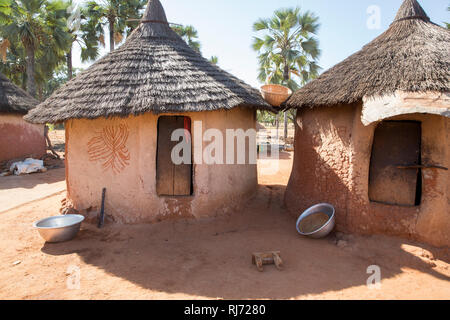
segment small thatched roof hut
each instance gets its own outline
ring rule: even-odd
[[[33,125],[25,122],[22,118],[27,112],[36,106],[39,102],[22,89],[15,85],[6,77],[0,73],[0,161],[9,160],[25,157],[41,157],[45,152],[45,145],[43,125]]]
[[[344,231],[401,235],[439,245],[450,245],[450,206],[450,181],[449,177],[450,155],[450,31],[433,23],[416,0],[404,0],[394,21],[386,31],[359,51],[330,69],[295,93],[286,103],[289,108],[298,108],[297,119],[294,167],[285,197],[286,205],[295,213],[319,202],[328,202],[337,206],[337,227]]]
[[[39,104],[39,101],[35,99],[22,89],[11,82],[7,77],[0,73],[0,113],[26,114],[30,110]]]
[[[107,187],[107,212],[114,220],[128,223],[158,220],[175,216],[198,217],[228,211],[256,189],[257,184],[256,163],[249,162],[225,166],[219,156],[226,154],[218,150],[211,156],[215,160],[207,164],[203,160],[203,150],[209,146],[203,140],[203,130],[214,129],[225,137],[229,130],[254,130],[256,125],[256,108],[272,110],[257,90],[211,63],[187,45],[170,27],[160,0],[150,0],[140,25],[120,48],[104,57],[64,86],[27,116],[28,121],[40,123],[49,122],[66,122],[66,145],[68,198],[77,210],[98,208],[102,187]],[[175,163],[171,152],[176,146],[172,136],[178,128],[191,133],[192,138],[186,134],[187,148],[182,153],[189,159],[180,164]],[[247,150],[249,154],[256,151],[256,141],[249,143]]]

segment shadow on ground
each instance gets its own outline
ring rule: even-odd
[[[418,269],[440,279],[450,280],[449,277],[434,270],[432,262],[405,251],[403,245],[408,244],[404,240],[384,237],[382,243],[375,237],[347,237],[347,247],[341,248],[336,245],[336,234],[324,240],[313,240],[302,238],[296,233],[295,220],[281,205],[285,186],[260,186],[258,193],[239,214],[198,221],[191,220],[174,222],[168,221],[153,225],[125,226],[108,226],[101,230],[91,226],[85,226],[75,241],[59,244],[47,244],[41,249],[44,253],[57,256],[77,253],[85,263],[104,269],[109,274],[128,280],[146,289],[169,293],[183,293],[202,297],[232,299],[286,299],[311,294],[317,294],[359,286],[365,286],[368,278],[367,269],[371,264],[381,266],[383,280],[391,278],[403,272],[402,268]],[[251,263],[251,253],[279,249],[285,264],[285,270],[280,272],[273,266],[266,266],[262,274]],[[424,252],[431,252],[435,255],[442,255],[449,252],[428,248]]]

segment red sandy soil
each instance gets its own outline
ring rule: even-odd
[[[168,221],[152,225],[108,225],[101,230],[85,223],[77,238],[70,242],[58,244],[45,244],[31,225],[33,221],[58,213],[60,202],[64,195],[58,195],[0,214],[0,299],[260,299],[448,299],[450,295],[450,253],[448,249],[438,249],[400,239],[381,236],[366,237],[336,234],[322,240],[303,239],[295,230],[295,217],[290,216],[283,207],[282,198],[292,164],[292,154],[284,154],[278,175],[266,177],[262,171],[259,176],[262,184],[256,194],[243,209],[231,215],[202,220]],[[273,266],[266,266],[261,274],[251,262],[251,253],[279,249],[285,264],[285,271],[279,271]],[[377,264],[381,269],[381,289],[369,289],[366,284],[368,278],[367,267]],[[68,289],[67,283],[75,278],[71,271],[74,266],[80,268],[80,289]]]
[[[14,176],[0,177],[0,214],[25,204],[60,193],[66,190],[65,175],[65,168],[58,168],[56,169],[51,169],[44,173],[40,173],[18,176]]]

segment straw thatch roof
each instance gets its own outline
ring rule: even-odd
[[[258,91],[237,78],[215,66],[193,50],[170,28],[163,8],[159,0],[150,0],[140,25],[129,37],[124,45],[100,60],[57,91],[28,115],[25,120],[38,123],[51,122],[60,122],[75,118],[86,118],[91,119],[103,117],[138,115],[144,113],[195,112],[234,108],[238,106],[244,106],[272,110],[270,106],[264,101]]]
[[[26,114],[30,110],[36,106],[39,102],[27,93],[22,89],[11,82],[7,77],[0,73],[0,113],[9,113]]]
[[[363,97],[373,97],[396,93],[397,89],[409,92],[422,92],[429,91],[448,92],[450,87],[450,31],[433,23],[416,0],[405,0],[389,29],[358,52],[330,69],[295,93],[286,103],[287,107],[294,108],[324,106],[330,106],[340,104],[348,104],[361,101]]]

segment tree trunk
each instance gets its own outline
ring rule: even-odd
[[[289,67],[287,63],[287,61],[285,58],[285,63],[283,75],[284,75],[284,85],[286,85],[287,87],[289,79],[290,71]],[[286,143],[288,133],[288,129],[287,127],[288,123],[287,112],[284,112],[284,142]]]
[[[68,76],[68,80],[70,81],[73,77],[73,71],[72,54],[72,48],[71,46],[67,54],[66,55],[67,60]]]
[[[27,79],[27,91],[31,96],[36,97],[36,93],[35,72],[35,56],[34,49],[31,45],[27,45],[26,48],[26,52],[27,56],[26,61],[27,69],[26,67]]]
[[[284,112],[284,142],[286,143],[288,135],[288,119],[287,112]]]
[[[276,117],[276,142],[278,145],[279,141],[278,141],[279,139],[279,114],[277,114]]]
[[[290,73],[289,66],[287,64],[287,62],[285,62],[284,70],[283,75],[284,80],[286,83],[286,85],[289,79],[289,75]]]
[[[114,51],[115,47],[114,34],[114,22],[115,21],[111,20],[109,22],[109,27],[110,45],[110,52]]]
[[[38,99],[39,101],[43,101],[44,100],[43,97],[43,90],[42,85],[38,85],[37,88],[38,86]]]

